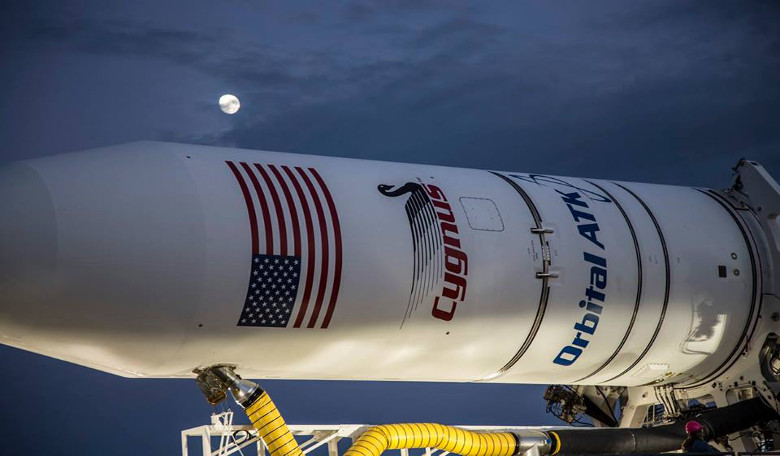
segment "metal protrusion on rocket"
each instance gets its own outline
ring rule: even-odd
[[[237,403],[245,408],[251,405],[252,400],[264,392],[256,383],[243,379],[234,372],[234,367],[227,365],[217,365],[202,369],[197,369],[194,371],[197,375],[196,382],[210,404],[215,405],[226,399],[226,392],[229,390]]]
[[[217,405],[226,399],[227,386],[213,372],[211,368],[208,368],[203,370],[197,369],[193,372],[197,374],[196,381],[198,386],[208,402],[212,405]]]

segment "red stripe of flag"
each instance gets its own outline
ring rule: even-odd
[[[260,203],[265,232],[266,254],[273,254],[273,235],[270,220],[270,214],[267,202],[264,194],[257,178],[249,166],[245,163],[241,161],[241,165],[248,175],[252,183]],[[260,253],[257,250],[255,254]]]
[[[275,165],[267,165],[276,178],[280,185],[290,212],[293,231],[294,251],[294,256],[301,257],[301,238],[298,214],[298,212],[288,185]]]
[[[314,267],[314,261],[316,257],[314,242],[314,229],[310,209],[302,188],[296,177],[292,171],[288,166],[281,166],[290,179],[295,189],[297,196],[300,201],[306,227],[307,248],[306,263],[306,278],[303,295],[300,308],[295,320],[294,327],[300,327],[305,316],[308,306],[312,290]]]
[[[335,251],[335,262],[334,269],[333,284],[326,314],[321,327],[324,329],[328,327],[333,314],[340,287],[340,281],[342,270],[342,244],[340,224],[335,205],[332,196],[320,175],[314,168],[308,168],[317,181],[327,202],[331,220],[334,229]]]
[[[257,223],[256,214],[253,201],[245,181],[237,168],[233,162],[225,161],[233,173],[239,185],[246,203],[250,224],[251,236],[252,254],[256,256],[259,252],[258,228]]]
[[[320,277],[315,305],[307,327],[313,329],[319,316],[323,301],[327,282],[329,262],[329,248],[327,232],[327,227],[321,202],[319,196],[314,188],[310,179],[303,169],[299,167],[295,167],[304,182],[312,197],[317,215],[319,226],[320,239],[322,246],[322,253]]]
[[[268,174],[261,165],[255,164],[256,169],[259,171],[266,184],[269,189],[274,208],[279,229],[280,245],[280,255],[287,256],[287,235],[285,218],[282,207],[275,185]]]

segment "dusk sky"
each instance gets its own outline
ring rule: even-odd
[[[390,0],[382,2],[156,1],[116,1],[6,2],[0,8],[1,102],[0,163],[145,139],[358,158],[722,188],[729,186],[732,167],[742,156],[761,162],[774,177],[780,177],[780,5],[776,2],[624,2],[477,2]],[[207,423],[211,411],[192,380],[128,380],[0,345],[0,408],[4,413],[2,454],[179,454],[179,430]],[[558,421],[544,413],[543,386],[316,382],[262,381],[291,423],[372,423],[402,421],[436,421],[451,424],[557,425]],[[216,101],[224,92],[238,95],[243,106],[235,116],[221,113]]]

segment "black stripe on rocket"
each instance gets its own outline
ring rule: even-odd
[[[413,279],[406,312],[402,324],[406,321],[428,295],[436,283],[442,278],[444,258],[442,244],[442,235],[435,209],[432,201],[421,184],[412,182],[399,186],[382,184],[378,186],[378,190],[382,195],[390,197],[397,197],[408,194],[410,195],[405,205],[405,209],[410,227],[413,249]]]
[[[760,255],[755,249],[756,241],[751,232],[745,225],[745,221],[736,209],[719,192],[712,190],[705,191],[701,189],[694,189],[712,198],[729,213],[742,234],[748,253],[751,264],[752,287],[750,311],[741,335],[739,341],[723,363],[710,373],[695,380],[693,385],[685,383],[684,388],[699,387],[709,382],[732,367],[740,358],[736,355],[741,352],[742,348],[750,345],[760,317],[763,300],[763,294],[759,291],[761,287],[760,281],[762,277]]]
[[[600,190],[611,199],[621,214],[627,226],[632,239],[636,256],[637,272],[637,288],[635,301],[632,316],[622,339],[610,357],[598,368],[586,376],[574,381],[580,383],[589,378],[599,373],[605,368],[619,355],[630,335],[636,322],[641,302],[643,281],[642,256],[637,235],[632,223],[621,203],[610,193],[603,187],[590,180],[585,181],[589,183]]]
[[[655,215],[648,205],[633,191],[627,187],[616,182],[612,183],[621,188],[633,197],[643,208],[651,220],[656,230],[663,252],[665,272],[665,282],[664,295],[662,307],[656,327],[648,343],[640,355],[628,367],[618,374],[604,381],[604,383],[613,381],[631,371],[644,357],[649,352],[661,330],[666,314],[669,302],[671,285],[671,269],[669,253],[665,237],[662,229]]]

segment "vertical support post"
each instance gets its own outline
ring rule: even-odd
[[[202,455],[205,456],[211,456],[211,437],[207,430],[202,435]]]
[[[338,456],[338,444],[339,438],[335,438],[327,443],[328,447],[328,455],[331,456]]]
[[[266,454],[265,447],[264,443],[262,439],[258,437],[257,442],[257,455],[260,456],[265,456]]]

